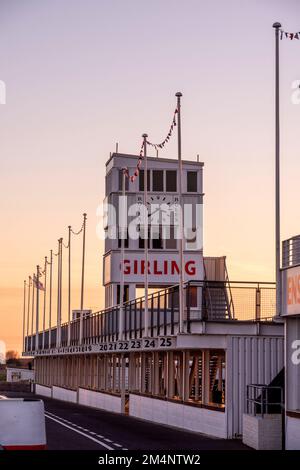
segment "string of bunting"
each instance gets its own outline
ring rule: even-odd
[[[176,120],[176,116],[178,112],[178,111],[177,107],[174,112],[173,119],[166,137],[162,142],[158,144],[147,141],[147,144],[155,148],[155,150],[164,148],[165,144],[169,141],[172,135],[174,128],[177,124]],[[129,178],[130,182],[134,182],[138,175],[139,175],[140,169],[142,163],[144,150],[144,144],[143,141],[140,150],[139,156],[136,167],[134,173],[130,176],[128,168],[124,168],[124,170],[123,171],[127,178]]]
[[[284,30],[280,30],[280,39],[286,38],[292,40],[294,39],[299,40],[300,38],[300,32],[291,33],[289,32],[285,32]]]
[[[129,172],[128,168],[124,168],[124,170],[123,171],[127,178],[129,178],[130,182],[134,182],[137,177],[139,174],[139,173],[143,158],[143,149],[144,151],[143,141],[140,150],[139,156],[135,171],[134,172],[131,176],[129,173]]]
[[[161,143],[157,144],[147,141],[147,144],[155,148],[155,150],[164,148],[165,144],[169,141],[172,135],[174,128],[177,124],[176,120],[176,116],[178,112],[178,111],[177,107],[174,112],[173,119],[166,137]]]

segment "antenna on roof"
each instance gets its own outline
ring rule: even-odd
[[[118,154],[118,142],[116,142],[116,154]]]
[[[199,154],[197,154],[197,162],[199,162]]]

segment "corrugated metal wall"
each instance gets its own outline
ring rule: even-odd
[[[234,437],[242,434],[242,417],[244,412],[246,412],[246,397],[248,384],[269,384],[284,366],[284,349],[282,337],[248,337],[238,336],[236,337],[228,337],[228,345],[226,361],[227,373],[226,377],[227,387],[226,407],[227,411],[228,427],[228,437]]]

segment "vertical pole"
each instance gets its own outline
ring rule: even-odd
[[[125,168],[122,168],[122,205],[121,212],[119,212],[119,236],[121,236],[121,256],[120,271],[121,269],[120,276],[120,288],[119,311],[119,339],[123,341],[124,335],[124,269],[125,247],[125,231],[126,225],[124,222],[124,228],[121,224],[120,218],[121,214],[125,223],[125,216],[127,219],[125,200],[126,177]]]
[[[82,268],[81,287],[81,310],[83,310],[84,300],[84,282],[85,262],[85,248],[86,228],[86,223],[87,215],[85,212],[83,215],[83,244],[82,263]]]
[[[148,179],[147,156],[147,138],[148,136],[145,132],[142,137],[143,137],[144,164],[144,195],[143,199],[144,209],[143,211],[144,215],[144,240],[145,262],[145,274],[144,278],[145,286],[145,299],[144,320],[144,336],[147,337],[148,335],[149,322],[148,313],[148,245],[149,241],[148,228],[148,215],[146,210],[147,206]]]
[[[27,321],[26,342],[26,346],[25,351],[28,351],[28,338],[29,334],[30,316],[30,296],[31,280],[31,276],[29,276],[28,281],[28,295],[27,312]]]
[[[44,292],[43,315],[43,324],[42,343],[42,349],[44,349],[45,345],[45,333],[46,315],[46,297],[47,279],[47,256],[45,257],[44,272]]]
[[[61,239],[59,239],[58,242],[58,266],[57,287],[57,322],[56,341],[56,345],[58,349],[60,346],[61,323],[60,307],[61,287],[61,257],[62,253],[61,246]]]
[[[39,285],[40,269],[39,265],[37,265],[36,284],[36,335],[35,350],[37,351],[39,348]]]
[[[68,226],[69,231],[68,236],[68,339],[67,343],[69,347],[70,344],[70,340],[71,316],[71,226]]]
[[[23,306],[23,331],[22,352],[26,350],[25,341],[25,333],[26,311],[26,280],[24,280],[24,289]]]
[[[275,30],[275,254],[276,276],[276,316],[280,315],[281,307],[281,290],[280,267],[280,129],[279,106],[279,31],[281,27],[280,23],[277,22],[272,25]]]
[[[183,222],[183,212],[182,189],[182,169],[181,146],[181,99],[182,95],[181,91],[176,93],[177,101],[177,112],[178,120],[177,124],[178,134],[178,173],[179,191],[180,223],[179,253],[179,267],[180,271],[179,278],[179,332],[183,334],[184,326],[184,302],[183,281],[184,283],[183,274],[183,268],[184,264],[183,257],[184,235]]]
[[[51,319],[52,313],[52,284],[53,266],[53,250],[50,250],[50,275],[49,298],[49,341],[48,339],[49,345],[49,350],[51,347],[51,323],[52,317]]]
[[[33,342],[34,324],[34,308],[35,294],[34,277],[33,275],[32,282],[32,310],[31,327],[31,350],[33,350]]]

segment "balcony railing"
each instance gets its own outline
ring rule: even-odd
[[[282,267],[285,268],[291,267],[300,264],[300,235],[291,238],[283,241],[282,246]]]
[[[276,304],[276,292],[274,283],[235,282],[209,281],[191,281],[184,284],[184,297],[185,301],[184,316],[185,332],[190,333],[193,322],[206,321],[270,321],[275,314]],[[120,309],[118,305],[72,321],[68,323],[63,323],[60,328],[54,327],[38,333],[38,350],[60,347],[89,345],[97,343],[118,341],[120,334],[119,325]],[[178,333],[179,315],[179,295],[178,284],[156,292],[148,296],[148,336],[173,335]],[[145,336],[145,296],[123,303],[123,339],[138,339]],[[25,352],[35,351],[37,335],[35,333],[25,338]]]

